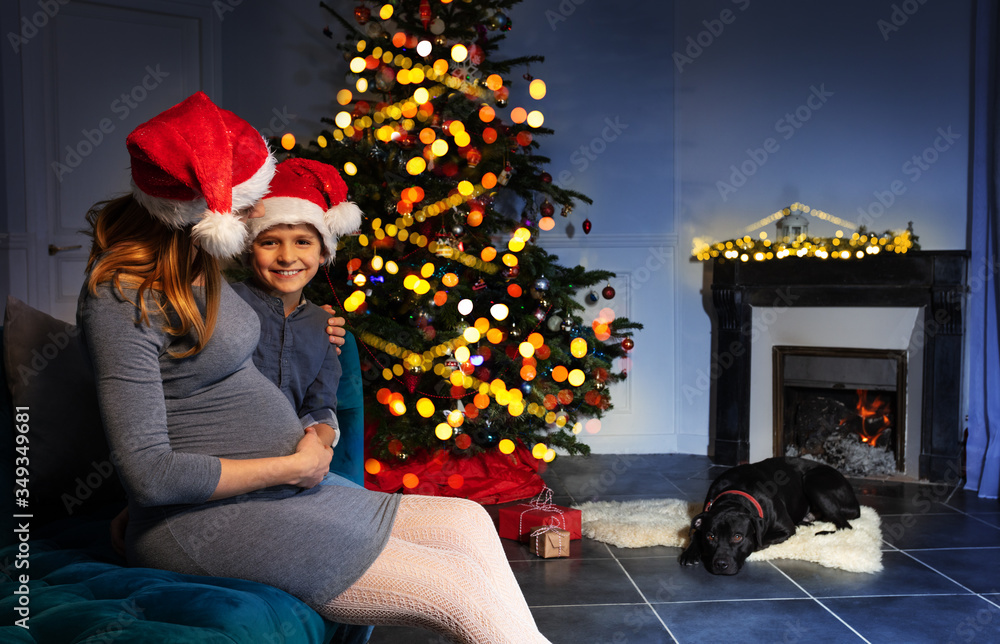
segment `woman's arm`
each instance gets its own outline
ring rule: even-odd
[[[285,484],[306,488],[310,488],[318,484],[328,471],[333,452],[318,435],[315,428],[309,427],[297,447],[296,452],[290,456],[242,460],[222,458],[219,482],[209,500],[223,499],[271,486]]]

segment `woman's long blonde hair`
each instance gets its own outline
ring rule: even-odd
[[[146,293],[150,292],[164,321],[162,329],[172,336],[192,336],[195,345],[186,351],[170,354],[177,358],[189,357],[201,351],[212,336],[217,319],[222,278],[218,261],[207,253],[197,251],[192,243],[190,228],[170,229],[150,215],[130,194],[96,204],[87,214],[92,244],[87,270],[89,274],[87,285],[90,292],[96,295],[98,285],[109,280],[122,296],[126,297],[123,288],[136,289],[136,305],[145,324],[150,324]],[[205,290],[205,316],[199,309],[191,286],[199,278],[203,279]],[[176,324],[170,324],[170,310],[176,315]]]

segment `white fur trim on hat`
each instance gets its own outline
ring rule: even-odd
[[[338,237],[351,234],[357,231],[360,227],[362,220],[362,212],[356,203],[345,201],[330,208],[326,213],[325,218],[328,226],[332,233]]]
[[[248,233],[246,225],[236,216],[230,213],[223,213],[209,212],[204,215],[199,222],[192,227],[192,238],[206,252],[214,257],[222,259],[238,255],[245,246]]]

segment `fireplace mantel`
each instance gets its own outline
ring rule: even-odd
[[[713,355],[727,354],[727,365],[713,374],[711,429],[715,462],[734,466],[749,460],[751,361],[754,307],[917,307],[923,309],[923,384],[919,470],[919,477],[938,481],[953,475],[961,460],[963,311],[968,253],[964,251],[912,251],[905,254],[884,254],[849,260],[788,257],[778,260],[744,262],[718,259],[709,264],[714,312]]]

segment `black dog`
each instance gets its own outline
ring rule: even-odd
[[[800,458],[772,458],[753,464],[741,465],[727,470],[712,483],[707,494],[705,510],[692,520],[691,544],[679,557],[681,565],[695,565],[701,560],[710,573],[724,575],[737,574],[750,553],[787,540],[794,534],[797,525],[805,525],[814,520],[833,523],[837,529],[852,528],[847,521],[860,517],[860,508],[852,488],[843,475],[828,465]]]

